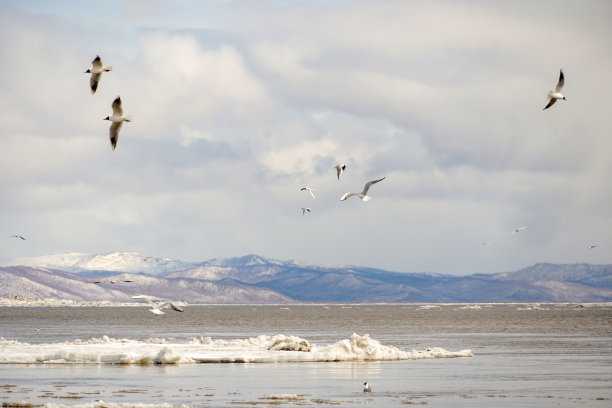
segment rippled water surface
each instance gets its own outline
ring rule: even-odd
[[[193,338],[207,337],[230,340],[277,334],[297,336],[317,345],[328,345],[350,337],[352,333],[366,334],[384,344],[408,351],[438,346],[450,351],[471,349],[475,357],[396,361],[261,363],[150,365],[44,364],[0,364],[0,403],[59,404],[69,406],[94,406],[99,399],[108,404],[162,404],[200,406],[389,406],[421,405],[445,407],[532,407],[567,406],[612,407],[612,305],[541,304],[443,305],[392,304],[377,305],[188,306],[184,313],[169,312],[156,318],[142,307],[0,307],[0,337],[30,344],[70,342],[105,336],[116,339],[146,340],[160,337],[171,343],[184,343]],[[372,386],[372,393],[361,392],[364,380]]]

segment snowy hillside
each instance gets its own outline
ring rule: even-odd
[[[15,260],[15,264],[19,265],[58,269],[78,273],[89,271],[106,271],[119,272],[142,273],[157,275],[193,268],[199,264],[165,258],[156,258],[145,256],[135,252],[116,252],[112,253],[102,254],[97,255],[78,253],[67,253],[23,258]]]

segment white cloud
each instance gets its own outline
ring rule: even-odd
[[[608,2],[495,3],[482,2],[436,3],[350,1],[305,3],[248,2],[174,3],[159,1],[144,14],[142,1],[134,0],[102,18],[87,4],[65,7],[9,1],[0,14],[0,142],[0,186],[6,198],[0,204],[0,223],[11,229],[7,234],[27,233],[29,246],[11,247],[16,255],[35,255],[60,250],[90,252],[137,249],[153,255],[196,259],[252,253],[317,263],[357,263],[398,270],[462,273],[507,270],[538,261],[584,261],[584,242],[595,240],[603,249],[610,240],[612,188],[610,184],[612,144],[608,123],[610,83],[612,29],[605,18],[612,9]],[[107,122],[102,121],[118,93],[134,121],[123,126],[117,150],[110,151]],[[98,93],[90,95],[85,70],[97,52],[114,71],[103,75]],[[369,178],[387,176],[374,190],[372,202],[338,201],[343,192],[360,188]],[[547,91],[555,85],[559,67],[565,69],[567,100],[543,112]],[[339,182],[330,168],[339,161],[350,166]],[[507,232],[520,223],[530,228],[510,241]],[[298,192],[303,183],[315,188],[317,200]],[[307,198],[311,217],[302,217],[299,209]],[[493,242],[484,255],[479,242]],[[0,249],[0,258],[12,256],[8,249]]]

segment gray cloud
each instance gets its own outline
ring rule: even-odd
[[[192,260],[251,253],[315,263],[360,264],[405,271],[432,271],[448,273],[497,272],[537,262],[612,262],[604,248],[610,244],[612,188],[610,184],[612,143],[608,129],[612,31],[605,17],[612,11],[608,2],[518,2],[506,4],[472,1],[430,4],[387,1],[302,3],[186,2],[176,5],[161,1],[141,15],[142,2],[130,1],[106,18],[83,5],[68,10],[43,4],[10,2],[0,12],[0,140],[2,201],[0,218],[6,237],[19,232],[31,239],[0,246],[0,260],[63,251],[98,252],[127,250]],[[134,121],[123,126],[117,149],[111,152],[106,117],[117,94]],[[86,70],[96,53],[114,70],[104,75],[97,94],[89,95]],[[555,86],[559,68],[565,68],[567,100],[544,112],[547,91]],[[338,201],[342,193],[361,189],[365,181],[381,176],[388,177],[372,189],[372,202]],[[349,167],[339,182],[330,168],[340,161]],[[317,201],[298,191],[305,184],[317,191]],[[518,225],[528,225],[528,229],[510,237],[509,232]],[[313,211],[307,218],[300,214],[305,202]],[[584,251],[593,242],[603,251]]]

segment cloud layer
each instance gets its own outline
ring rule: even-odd
[[[612,144],[609,128],[612,58],[612,29],[607,20],[612,8],[608,2],[517,2],[506,4],[472,1],[442,3],[389,1],[267,2],[111,2],[102,10],[92,2],[64,7],[60,3],[8,1],[0,4],[0,137],[1,186],[0,223],[6,236],[23,234],[27,241],[8,239],[0,248],[0,260],[67,251],[94,253],[135,250],[153,256],[199,260],[252,253],[313,263],[358,264],[400,271],[431,271],[455,274],[506,271],[540,261],[612,263],[612,183]],[[105,117],[111,113],[111,101],[119,94],[134,122],[123,125],[116,151],[111,151]],[[97,94],[91,96],[85,71],[97,53],[114,70],[103,75]],[[561,67],[566,72],[565,100],[543,112],[548,90],[554,88]],[[346,191],[360,191],[367,179],[387,177],[371,189],[372,201],[338,200]],[[339,181],[331,167],[346,162],[347,170]],[[304,184],[314,188],[317,199],[299,190]],[[518,235],[508,233],[522,224],[529,227]],[[306,205],[313,211],[303,217],[300,208]]]

